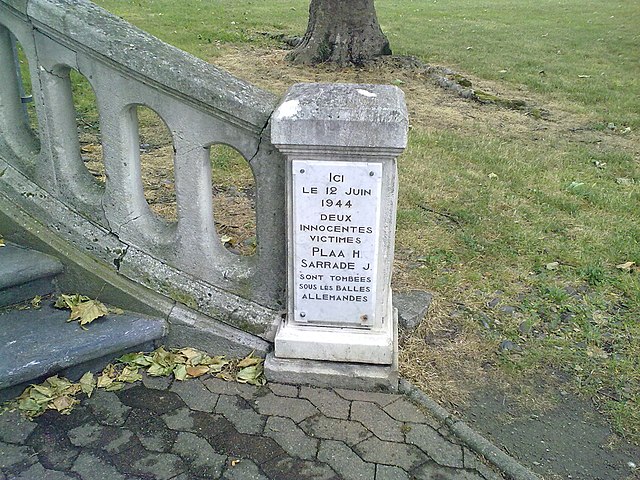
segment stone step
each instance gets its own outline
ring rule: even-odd
[[[43,296],[53,292],[55,288],[53,283],[56,276],[63,271],[63,266],[58,260],[48,255],[29,249],[7,243],[4,247],[0,247],[0,307],[16,304],[33,298],[37,295]]]
[[[95,320],[83,331],[77,322],[66,323],[70,312],[53,308],[51,300],[38,309],[21,310],[17,307],[0,311],[0,402],[20,394],[23,389],[31,383],[37,383],[54,374],[60,374],[75,381],[87,370],[97,371],[123,353],[142,350],[147,351],[154,349],[157,341],[165,335],[166,325],[164,320],[129,313],[108,315]]]

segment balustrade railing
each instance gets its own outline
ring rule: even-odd
[[[277,311],[283,308],[286,275],[285,260],[285,228],[284,159],[269,141],[269,118],[277,103],[277,98],[147,34],[89,2],[77,0],[0,0],[0,173],[0,199],[21,208],[46,227],[130,279],[211,316],[215,316],[270,340],[278,317]],[[245,258],[229,252],[220,241],[215,225],[216,212],[212,206],[210,146],[220,144],[232,146],[247,160],[255,178],[257,252]],[[136,112],[138,106],[150,107],[164,120],[173,138],[177,222],[168,222],[152,212],[144,196]],[[90,82],[97,102],[106,182],[102,185],[95,181],[83,162],[75,117],[69,71],[76,70]],[[16,64],[14,41],[18,42],[28,62],[38,126],[34,133],[24,113]]]

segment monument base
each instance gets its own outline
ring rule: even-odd
[[[398,316],[397,309],[392,309],[387,330],[373,335],[371,331],[361,332],[344,332],[345,329],[335,328],[320,331],[318,327],[307,327],[303,331],[300,326],[281,326],[276,336],[276,352],[268,354],[265,363],[265,375],[269,381],[293,384],[305,384],[321,387],[346,388],[364,390],[383,390],[396,391],[398,387],[398,355],[397,332]],[[312,359],[314,353],[332,354],[322,359]],[[287,353],[296,353],[301,356],[287,358],[280,355],[283,351]],[[348,360],[337,360],[327,361],[326,358],[348,358]],[[380,364],[380,360],[389,358],[388,364]],[[369,358],[375,361],[361,361]],[[303,332],[302,337],[295,337]]]
[[[397,362],[387,366],[365,364],[359,363],[345,363],[297,359],[287,359],[277,358],[273,353],[269,353],[265,361],[265,376],[269,381],[288,384],[300,384],[326,388],[341,388],[371,391],[397,391],[399,378]]]
[[[291,359],[318,360],[330,362],[357,363],[380,365],[391,365],[397,362],[397,311],[389,300],[387,318],[393,320],[385,322],[382,330],[378,331],[338,327],[324,327],[287,323],[281,325],[275,337],[275,356],[279,359]]]

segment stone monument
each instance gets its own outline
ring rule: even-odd
[[[275,380],[327,385],[355,386],[370,388],[382,386],[393,389],[397,386],[397,315],[392,306],[391,285],[398,184],[396,160],[407,144],[408,118],[403,93],[398,87],[377,85],[321,84],[297,84],[290,88],[271,118],[272,143],[287,157],[288,269],[287,315],[275,337],[275,352],[267,360],[267,375]]]

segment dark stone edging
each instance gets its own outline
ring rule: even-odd
[[[481,435],[476,432],[465,423],[451,414],[407,380],[400,378],[398,391],[429,411],[434,417],[448,427],[453,434],[462,441],[472,450],[482,456],[493,465],[504,473],[512,480],[540,480],[540,478],[509,455],[505,453]]]

